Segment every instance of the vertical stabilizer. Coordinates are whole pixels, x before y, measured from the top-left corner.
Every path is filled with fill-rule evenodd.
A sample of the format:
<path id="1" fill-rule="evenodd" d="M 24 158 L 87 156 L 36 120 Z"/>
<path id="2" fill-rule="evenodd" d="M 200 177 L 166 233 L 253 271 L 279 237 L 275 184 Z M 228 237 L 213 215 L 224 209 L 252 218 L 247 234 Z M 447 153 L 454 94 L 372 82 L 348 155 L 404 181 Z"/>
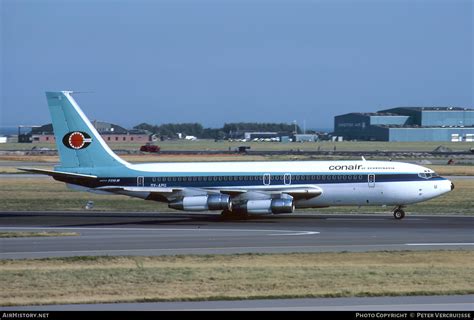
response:
<path id="1" fill-rule="evenodd" d="M 72 91 L 62 91 L 60 92 L 46 92 L 47 101 L 51 116 L 54 133 L 61 164 L 60 167 L 66 169 L 108 167 L 126 166 L 129 164 L 120 158 L 111 150 L 91 123 L 87 118 L 71 95 Z"/>

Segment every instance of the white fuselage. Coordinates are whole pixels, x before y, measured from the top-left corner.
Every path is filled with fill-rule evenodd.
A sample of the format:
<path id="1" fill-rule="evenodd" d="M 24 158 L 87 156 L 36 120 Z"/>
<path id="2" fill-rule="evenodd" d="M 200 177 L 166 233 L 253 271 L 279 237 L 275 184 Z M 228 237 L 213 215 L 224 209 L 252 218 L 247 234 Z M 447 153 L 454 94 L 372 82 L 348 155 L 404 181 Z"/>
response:
<path id="1" fill-rule="evenodd" d="M 452 184 L 449 180 L 439 177 L 430 169 L 413 164 L 387 161 L 288 161 L 284 162 L 219 162 L 133 164 L 129 166 L 129 174 L 135 177 L 144 177 L 144 186 L 200 188 L 221 190 L 226 189 L 254 191 L 265 190 L 279 190 L 287 188 L 301 188 L 310 187 L 319 188 L 323 191 L 320 196 L 308 199 L 300 199 L 294 202 L 297 208 L 354 205 L 402 205 L 420 202 L 442 195 L 452 190 Z M 192 176 L 202 177 L 202 181 L 183 181 Z M 234 181 L 233 177 L 250 176 L 248 180 Z M 209 181 L 215 176 L 222 177 L 222 181 Z M 155 184 L 151 181 L 160 181 Z"/>

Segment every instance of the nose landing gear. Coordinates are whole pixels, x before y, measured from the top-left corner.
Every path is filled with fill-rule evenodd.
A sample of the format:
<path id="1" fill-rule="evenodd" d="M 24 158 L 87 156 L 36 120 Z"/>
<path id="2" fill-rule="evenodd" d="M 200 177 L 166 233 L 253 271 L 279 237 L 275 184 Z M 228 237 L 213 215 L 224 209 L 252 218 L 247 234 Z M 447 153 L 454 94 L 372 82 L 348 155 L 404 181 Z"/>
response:
<path id="1" fill-rule="evenodd" d="M 402 206 L 398 206 L 394 209 L 393 214 L 395 219 L 400 220 L 404 218 L 405 217 L 405 213 L 403 209 L 402 210 Z"/>

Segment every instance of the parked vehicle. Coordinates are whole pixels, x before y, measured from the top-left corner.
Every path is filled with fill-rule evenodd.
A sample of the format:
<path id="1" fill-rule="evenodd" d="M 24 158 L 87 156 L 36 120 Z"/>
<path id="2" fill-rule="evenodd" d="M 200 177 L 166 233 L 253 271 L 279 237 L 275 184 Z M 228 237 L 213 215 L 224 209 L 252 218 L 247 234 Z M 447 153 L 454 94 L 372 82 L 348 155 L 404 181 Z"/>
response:
<path id="1" fill-rule="evenodd" d="M 140 148 L 140 151 L 145 152 L 155 152 L 155 153 L 160 151 L 160 147 L 159 146 L 148 143 L 146 145 L 142 145 Z"/>

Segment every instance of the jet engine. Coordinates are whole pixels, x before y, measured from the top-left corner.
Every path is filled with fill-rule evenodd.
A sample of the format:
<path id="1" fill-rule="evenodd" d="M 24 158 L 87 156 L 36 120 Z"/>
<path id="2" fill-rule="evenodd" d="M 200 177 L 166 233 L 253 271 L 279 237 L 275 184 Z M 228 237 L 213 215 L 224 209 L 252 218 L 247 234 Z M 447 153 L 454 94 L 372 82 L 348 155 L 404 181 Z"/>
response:
<path id="1" fill-rule="evenodd" d="M 239 211 L 248 213 L 253 214 L 275 214 L 290 213 L 294 212 L 295 208 L 293 201 L 293 199 L 280 198 L 278 199 L 250 200 L 243 203 L 234 207 L 234 211 Z"/>
<path id="2" fill-rule="evenodd" d="M 168 206 L 173 209 L 191 211 L 196 211 L 219 210 L 232 210 L 232 203 L 230 199 L 230 196 L 222 194 L 216 194 L 214 195 L 192 196 L 186 196 L 181 199 L 170 202 Z"/>

